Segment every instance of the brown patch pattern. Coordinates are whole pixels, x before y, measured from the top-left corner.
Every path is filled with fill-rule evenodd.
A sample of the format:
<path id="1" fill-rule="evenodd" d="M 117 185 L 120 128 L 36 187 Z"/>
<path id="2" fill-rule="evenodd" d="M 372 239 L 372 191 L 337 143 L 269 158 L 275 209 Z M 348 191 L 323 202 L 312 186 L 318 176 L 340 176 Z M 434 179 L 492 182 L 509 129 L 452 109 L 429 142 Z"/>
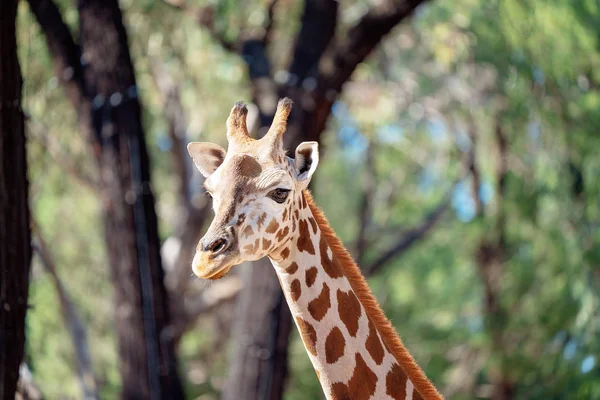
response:
<path id="1" fill-rule="evenodd" d="M 309 302 L 308 306 L 308 310 L 315 320 L 320 321 L 324 317 L 331 306 L 330 294 L 330 290 L 327 284 L 324 282 L 321 293 L 316 298 Z"/>
<path id="2" fill-rule="evenodd" d="M 379 338 L 378 333 L 375 327 L 370 318 L 368 318 L 369 334 L 366 341 L 366 348 L 373 359 L 378 366 L 382 363 L 384 356 L 384 350 L 380 339 Z"/>
<path id="3" fill-rule="evenodd" d="M 261 239 L 257 238 L 254 244 L 247 245 L 243 248 L 245 252 L 250 254 L 254 254 L 258 251 L 260 244 L 260 240 Z"/>
<path id="4" fill-rule="evenodd" d="M 288 258 L 290 253 L 290 249 L 286 247 L 286 248 L 283 249 L 280 254 L 281 258 L 285 260 L 286 259 Z"/>
<path id="5" fill-rule="evenodd" d="M 318 268 L 314 266 L 310 268 L 305 272 L 306 283 L 308 287 L 311 287 L 314 283 L 316 279 L 318 272 Z"/>
<path id="6" fill-rule="evenodd" d="M 262 171 L 262 168 L 258 162 L 256 161 L 254 157 L 246 155 L 237 156 L 236 162 L 237 170 L 241 176 L 252 178 L 260 175 Z"/>
<path id="7" fill-rule="evenodd" d="M 346 293 L 338 289 L 337 293 L 338 311 L 341 319 L 351 336 L 355 336 L 358 330 L 360 317 L 362 312 L 360 303 L 356 296 L 352 290 Z"/>
<path id="8" fill-rule="evenodd" d="M 262 246 L 263 250 L 266 250 L 270 248 L 272 242 L 270 240 L 263 238 L 262 241 Z"/>
<path id="9" fill-rule="evenodd" d="M 276 235 L 276 239 L 277 241 L 281 241 L 288 235 L 289 231 L 289 227 L 286 226 L 285 228 L 279 231 Z"/>
<path id="10" fill-rule="evenodd" d="M 242 232 L 242 234 L 245 238 L 246 237 L 253 235 L 254 233 L 253 229 L 251 225 L 247 225 Z"/>
<path id="11" fill-rule="evenodd" d="M 296 320 L 301 336 L 306 348 L 313 356 L 317 355 L 316 351 L 316 347 L 317 335 L 315 330 L 312 325 L 301 318 L 297 316 Z"/>
<path id="12" fill-rule="evenodd" d="M 328 333 L 325 344 L 326 360 L 328 364 L 335 363 L 338 359 L 344 355 L 345 347 L 345 340 L 343 335 L 339 328 L 335 327 Z"/>
<path id="13" fill-rule="evenodd" d="M 309 221 L 313 229 L 314 234 L 316 234 L 318 229 L 318 226 L 314 218 L 312 217 L 308 217 Z"/>
<path id="14" fill-rule="evenodd" d="M 257 227 L 260 229 L 264 223 L 266 219 L 267 215 L 268 214 L 264 213 L 257 219 Z"/>
<path id="15" fill-rule="evenodd" d="M 288 212 L 287 208 L 286 209 L 285 208 L 282 216 L 282 220 L 284 223 L 287 219 Z"/>
<path id="16" fill-rule="evenodd" d="M 348 383 L 338 382 L 332 385 L 333 398 L 336 399 L 368 400 L 375 392 L 377 381 L 377 377 L 373 371 L 369 368 L 359 353 L 355 353 L 356 365 L 352 376 Z"/>
<path id="17" fill-rule="evenodd" d="M 285 270 L 288 274 L 294 274 L 298 269 L 298 265 L 296 262 L 292 262 Z"/>
<path id="18" fill-rule="evenodd" d="M 290 286 L 290 290 L 292 299 L 293 301 L 297 301 L 300 298 L 301 294 L 301 285 L 300 280 L 296 279 L 294 280 L 293 280 Z"/>
<path id="19" fill-rule="evenodd" d="M 338 278 L 343 276 L 342 272 L 340 267 L 335 259 L 330 259 L 327 253 L 329 247 L 324 236 L 321 236 L 320 243 L 320 253 L 322 266 L 326 273 L 332 278 Z"/>
<path id="20" fill-rule="evenodd" d="M 407 378 L 403 370 L 398 364 L 394 364 L 391 369 L 388 373 L 386 377 L 386 394 L 387 394 L 394 399 L 399 400 L 404 400 L 406 397 L 406 386 Z"/>
<path id="21" fill-rule="evenodd" d="M 299 251 L 303 251 L 313 255 L 315 254 L 315 249 L 312 242 L 312 237 L 311 237 L 307 221 L 303 219 L 299 221 L 299 234 L 297 242 L 297 247 Z"/>
<path id="22" fill-rule="evenodd" d="M 279 227 L 279 225 L 275 219 L 272 219 L 266 229 L 266 233 L 275 233 Z"/>

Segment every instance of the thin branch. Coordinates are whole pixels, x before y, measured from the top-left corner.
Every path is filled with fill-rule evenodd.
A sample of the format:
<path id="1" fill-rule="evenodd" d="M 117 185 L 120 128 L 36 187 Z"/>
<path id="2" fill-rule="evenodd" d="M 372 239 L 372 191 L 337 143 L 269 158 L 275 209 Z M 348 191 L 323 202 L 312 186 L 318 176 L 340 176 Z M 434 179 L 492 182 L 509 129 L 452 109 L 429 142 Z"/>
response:
<path id="1" fill-rule="evenodd" d="M 190 160 L 186 148 L 188 140 L 187 133 L 186 115 L 181 102 L 181 91 L 180 86 L 176 84 L 168 72 L 166 66 L 159 60 L 151 57 L 151 67 L 156 85 L 161 93 L 166 116 L 169 124 L 168 134 L 171 141 L 171 156 L 175 172 L 179 179 L 179 186 L 180 204 L 185 207 L 188 211 L 192 208 L 191 201 L 190 180 L 192 172 Z"/>
<path id="2" fill-rule="evenodd" d="M 266 23 L 264 29 L 264 34 L 262 38 L 262 42 L 265 49 L 269 44 L 271 39 L 271 35 L 274 25 L 274 16 L 276 5 L 277 7 L 278 0 L 270 0 L 267 8 L 267 12 Z"/>
<path id="3" fill-rule="evenodd" d="M 468 153 L 467 160 L 467 167 L 471 174 L 473 180 L 472 185 L 472 196 L 475 202 L 476 210 L 476 216 L 481 216 L 484 211 L 484 205 L 480 195 L 481 182 L 480 173 L 477 164 L 477 159 L 476 155 L 477 150 L 478 134 L 476 124 L 473 118 L 469 116 L 468 123 L 468 127 L 467 131 L 471 141 L 471 146 Z"/>
<path id="4" fill-rule="evenodd" d="M 62 18 L 61 12 L 52 0 L 28 0 L 29 5 L 43 31 L 52 57 L 54 61 L 56 71 L 56 75 L 61 82 L 66 86 L 68 91 L 78 92 L 81 97 L 84 92 L 83 77 L 83 73 L 81 65 L 81 52 L 80 47 L 76 44 L 68 27 Z"/>
<path id="5" fill-rule="evenodd" d="M 166 4 L 181 11 L 195 19 L 198 24 L 205 28 L 218 43 L 226 50 L 238 53 L 239 52 L 239 48 L 238 44 L 227 39 L 224 34 L 217 29 L 214 22 L 215 14 L 214 7 L 209 5 L 199 8 L 190 7 L 185 0 L 161 0 Z"/>
<path id="6" fill-rule="evenodd" d="M 29 0 L 28 2 L 31 10 L 34 14 L 44 34 L 55 68 L 55 74 L 65 91 L 74 108 L 77 112 L 78 120 L 81 129 L 90 139 L 94 138 L 91 120 L 91 95 L 86 92 L 83 75 L 81 48 L 75 41 L 58 8 L 52 0 Z"/>
<path id="7" fill-rule="evenodd" d="M 374 195 L 375 190 L 376 174 L 373 157 L 374 149 L 373 150 L 374 144 L 370 143 L 366 150 L 365 164 L 366 176 L 363 182 L 363 191 L 359 208 L 359 227 L 355 247 L 355 255 L 357 263 L 361 265 L 363 260 L 364 254 L 368 246 L 368 242 L 367 232 L 370 225 L 371 219 L 372 198 Z"/>
<path id="8" fill-rule="evenodd" d="M 75 306 L 61 280 L 58 275 L 54 261 L 47 246 L 40 233 L 39 229 L 34 221 L 32 220 L 33 246 L 39 257 L 44 268 L 50 275 L 55 286 L 59 299 L 61 314 L 70 334 L 76 360 L 79 379 L 84 399 L 99 399 L 96 380 L 94 376 L 85 326 L 79 317 Z"/>
<path id="9" fill-rule="evenodd" d="M 345 82 L 349 80 L 356 67 L 364 60 L 390 31 L 403 20 L 412 14 L 416 7 L 427 0 L 388 0 L 379 5 L 372 8 L 362 17 L 358 23 L 349 30 L 343 42 L 331 47 L 333 51 L 332 55 L 333 67 L 325 71 L 321 77 L 326 83 L 325 90 L 332 90 L 339 92 Z"/>
<path id="10" fill-rule="evenodd" d="M 37 129 L 38 133 L 34 135 L 41 143 L 52 159 L 60 168 L 71 176 L 80 184 L 93 191 L 99 191 L 99 187 L 100 187 L 98 178 L 87 173 L 80 167 L 75 164 L 69 155 L 64 152 L 63 147 L 53 135 L 49 134 L 48 129 L 46 126 L 40 123 L 36 123 L 39 129 Z M 34 132 L 34 130 L 30 130 L 30 132 Z"/>
<path id="11" fill-rule="evenodd" d="M 363 269 L 365 276 L 371 276 L 378 272 L 386 263 L 399 256 L 410 248 L 429 233 L 440 220 L 448 209 L 451 203 L 451 191 L 443 199 L 437 207 L 429 213 L 419 225 L 409 230 L 399 238 L 399 240 L 380 256 L 375 260 Z"/>
<path id="12" fill-rule="evenodd" d="M 217 282 L 203 290 L 196 296 L 188 301 L 185 307 L 185 314 L 179 318 L 173 325 L 172 330 L 175 340 L 178 340 L 196 321 L 201 316 L 211 313 L 216 309 L 221 306 L 232 302 L 236 299 L 241 289 L 242 285 L 241 278 L 237 275 L 233 275 Z"/>

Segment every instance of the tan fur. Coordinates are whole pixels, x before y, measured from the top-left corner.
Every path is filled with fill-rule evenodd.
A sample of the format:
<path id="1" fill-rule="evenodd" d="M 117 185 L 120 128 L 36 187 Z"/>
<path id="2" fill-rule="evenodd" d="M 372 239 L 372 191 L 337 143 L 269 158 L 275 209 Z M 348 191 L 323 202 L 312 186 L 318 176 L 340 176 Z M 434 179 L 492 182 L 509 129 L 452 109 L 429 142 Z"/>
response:
<path id="1" fill-rule="evenodd" d="M 416 390 L 426 400 L 443 398 L 426 376 L 405 347 L 391 323 L 385 316 L 358 267 L 333 230 L 324 214 L 316 205 L 309 190 L 305 190 L 303 193 L 321 231 L 333 253 L 339 265 L 369 317 L 381 335 L 386 345 L 397 360 L 401 367 L 412 382 Z"/>

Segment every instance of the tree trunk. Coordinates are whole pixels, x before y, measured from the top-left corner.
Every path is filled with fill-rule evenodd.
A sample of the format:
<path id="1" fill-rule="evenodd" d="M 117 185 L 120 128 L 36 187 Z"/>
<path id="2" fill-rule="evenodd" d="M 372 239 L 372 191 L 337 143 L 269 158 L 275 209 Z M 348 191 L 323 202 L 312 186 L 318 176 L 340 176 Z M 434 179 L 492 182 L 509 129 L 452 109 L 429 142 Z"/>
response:
<path id="1" fill-rule="evenodd" d="M 94 148 L 100 166 L 106 240 L 115 292 L 117 334 L 119 339 L 120 367 L 123 383 L 123 398 L 156 399 L 173 399 L 184 398 L 177 372 L 173 342 L 167 330 L 170 320 L 168 300 L 164 284 L 164 274 L 161 263 L 155 203 L 151 186 L 149 160 L 141 120 L 141 113 L 133 67 L 129 53 L 126 33 L 117 0 L 80 0 L 78 4 L 80 17 L 80 41 L 84 91 L 92 100 L 91 118 L 95 143 Z"/>
<path id="2" fill-rule="evenodd" d="M 270 261 L 266 258 L 252 263 L 246 263 L 238 268 L 242 268 L 243 289 L 239 296 L 236 322 L 233 329 L 235 343 L 230 362 L 228 379 L 222 393 L 222 400 L 256 399 L 273 400 L 282 398 L 287 368 L 287 347 L 291 324 L 290 312 L 285 301 L 277 278 Z"/>
<path id="3" fill-rule="evenodd" d="M 29 217 L 24 122 L 24 117 L 21 107 L 21 98 L 22 78 L 17 57 L 16 26 L 16 17 L 18 0 L 1 0 L 0 5 L 0 399 L 14 399 L 19 373 L 19 367 L 23 358 L 25 335 L 25 318 L 27 307 L 31 251 Z"/>

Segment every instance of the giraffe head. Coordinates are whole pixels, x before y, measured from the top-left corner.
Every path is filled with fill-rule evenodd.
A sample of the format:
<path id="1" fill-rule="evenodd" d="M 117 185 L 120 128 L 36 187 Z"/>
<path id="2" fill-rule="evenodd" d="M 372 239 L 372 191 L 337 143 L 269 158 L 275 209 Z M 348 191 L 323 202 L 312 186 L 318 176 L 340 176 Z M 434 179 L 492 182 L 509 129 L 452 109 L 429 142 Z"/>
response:
<path id="1" fill-rule="evenodd" d="M 303 142 L 296 149 L 294 159 L 287 157 L 283 145 L 283 136 L 292 104 L 290 99 L 284 98 L 279 102 L 272 126 L 262 139 L 256 140 L 250 137 L 246 124 L 247 109 L 241 101 L 235 104 L 227 121 L 228 151 L 213 143 L 196 142 L 188 144 L 188 151 L 196 166 L 205 178 L 204 187 L 212 198 L 215 216 L 207 232 L 198 244 L 192 264 L 193 271 L 199 278 L 216 279 L 223 277 L 232 267 L 245 261 L 253 261 L 280 250 L 291 237 L 296 228 L 297 213 L 302 201 L 301 191 L 307 187 L 318 163 L 318 146 L 316 142 Z"/>

